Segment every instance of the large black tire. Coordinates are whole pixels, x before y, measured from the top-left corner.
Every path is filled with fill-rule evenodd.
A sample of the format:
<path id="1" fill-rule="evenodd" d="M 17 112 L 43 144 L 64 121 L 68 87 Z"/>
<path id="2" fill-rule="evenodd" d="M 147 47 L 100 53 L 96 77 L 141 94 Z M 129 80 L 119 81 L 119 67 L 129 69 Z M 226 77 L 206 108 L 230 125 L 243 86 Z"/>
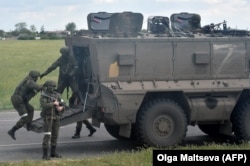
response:
<path id="1" fill-rule="evenodd" d="M 187 117 L 184 112 L 182 108 L 175 102 L 171 100 L 163 99 L 153 99 L 143 106 L 139 111 L 137 115 L 136 125 L 137 131 L 138 136 L 137 137 L 138 141 L 144 145 L 148 146 L 161 147 L 167 147 L 179 144 L 183 139 L 186 135 L 187 129 Z"/>
<path id="2" fill-rule="evenodd" d="M 250 139 L 250 100 L 248 99 L 244 101 L 234 110 L 234 111 L 231 118 L 232 119 L 233 129 L 235 135 L 237 140 L 241 142 L 244 141 L 249 141 Z"/>
<path id="3" fill-rule="evenodd" d="M 221 134 L 220 135 L 219 130 L 220 124 L 199 124 L 198 127 L 199 127 L 201 131 L 210 136 L 220 136 Z"/>
<path id="4" fill-rule="evenodd" d="M 119 140 L 136 140 L 135 133 L 135 129 L 134 131 L 135 125 L 132 125 L 131 135 L 130 138 L 124 137 L 125 136 L 120 136 L 119 133 L 120 126 L 118 125 L 110 125 L 104 124 L 105 127 L 108 133 L 115 138 Z"/>

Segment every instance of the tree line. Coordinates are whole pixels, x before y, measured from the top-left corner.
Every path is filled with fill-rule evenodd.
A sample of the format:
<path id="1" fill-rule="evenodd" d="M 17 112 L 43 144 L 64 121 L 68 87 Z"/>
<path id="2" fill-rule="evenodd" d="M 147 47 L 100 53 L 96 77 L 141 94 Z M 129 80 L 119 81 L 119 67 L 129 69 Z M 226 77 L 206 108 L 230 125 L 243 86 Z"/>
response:
<path id="1" fill-rule="evenodd" d="M 29 28 L 26 22 L 20 22 L 16 24 L 15 25 L 15 30 L 9 32 L 5 32 L 5 31 L 0 29 L 0 39 L 3 38 L 15 38 L 19 40 L 33 40 L 37 38 L 44 39 L 56 39 L 65 38 L 63 37 L 70 34 L 74 34 L 76 31 L 76 24 L 73 22 L 71 22 L 65 25 L 65 27 L 64 31 L 59 34 L 55 31 L 46 31 L 44 25 L 40 27 L 40 30 L 38 31 L 35 25 L 30 25 Z M 68 32 L 68 34 L 64 34 L 67 32 Z"/>

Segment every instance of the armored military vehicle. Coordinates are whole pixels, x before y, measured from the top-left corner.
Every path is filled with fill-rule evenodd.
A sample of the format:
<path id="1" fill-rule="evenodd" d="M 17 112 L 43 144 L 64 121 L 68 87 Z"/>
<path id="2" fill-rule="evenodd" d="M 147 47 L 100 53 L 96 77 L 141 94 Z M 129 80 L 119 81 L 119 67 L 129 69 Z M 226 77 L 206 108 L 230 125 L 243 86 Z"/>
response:
<path id="1" fill-rule="evenodd" d="M 171 15 L 170 19 L 164 16 L 155 16 L 148 19 L 148 27 L 147 32 L 142 33 L 143 14 L 128 12 L 118 13 L 109 13 L 101 12 L 89 14 L 87 18 L 88 22 L 88 31 L 66 38 L 65 44 L 71 48 L 71 55 L 76 58 L 80 66 L 78 76 L 79 87 L 81 92 L 82 107 L 73 113 L 62 118 L 62 126 L 71 123 L 91 117 L 94 125 L 104 124 L 108 132 L 117 139 L 133 139 L 144 145 L 166 147 L 180 143 L 186 135 L 188 125 L 198 125 L 201 130 L 209 135 L 218 136 L 222 134 L 233 135 L 240 141 L 250 140 L 250 93 L 249 89 L 250 55 L 250 40 L 248 31 L 228 29 L 225 22 L 218 24 L 213 24 L 201 27 L 200 22 L 201 18 L 198 14 L 190 13 L 178 13 Z M 223 28 L 218 27 L 223 24 Z"/>

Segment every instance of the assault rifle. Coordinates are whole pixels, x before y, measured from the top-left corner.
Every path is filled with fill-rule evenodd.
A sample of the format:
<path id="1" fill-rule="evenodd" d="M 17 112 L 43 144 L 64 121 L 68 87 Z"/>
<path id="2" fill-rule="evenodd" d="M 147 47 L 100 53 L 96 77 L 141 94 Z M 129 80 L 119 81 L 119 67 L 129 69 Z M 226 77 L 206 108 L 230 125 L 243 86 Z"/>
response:
<path id="1" fill-rule="evenodd" d="M 54 101 L 58 101 L 59 102 L 59 106 L 66 106 L 66 104 L 63 99 L 54 97 L 49 95 L 42 91 L 41 93 L 41 97 L 42 96 L 46 97 L 50 99 L 54 102 Z"/>

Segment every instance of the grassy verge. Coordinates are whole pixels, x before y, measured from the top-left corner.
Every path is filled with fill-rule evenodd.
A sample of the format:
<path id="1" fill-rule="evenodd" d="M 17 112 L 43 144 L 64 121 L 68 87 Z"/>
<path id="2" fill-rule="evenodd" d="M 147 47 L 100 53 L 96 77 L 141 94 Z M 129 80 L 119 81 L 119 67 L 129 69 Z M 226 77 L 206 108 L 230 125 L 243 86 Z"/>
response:
<path id="1" fill-rule="evenodd" d="M 0 86 L 0 110 L 7 110 L 13 108 L 10 99 L 11 96 L 19 82 L 25 77 L 26 77 L 29 71 L 33 69 L 42 72 L 48 68 L 60 55 L 59 51 L 60 47 L 64 46 L 64 40 L 30 40 L 25 41 L 15 40 L 6 40 L 4 41 L 0 41 L 0 55 L 1 53 L 0 59 L 1 63 L 0 68 L 0 79 L 1 77 Z M 37 82 L 41 84 L 45 82 L 46 80 L 51 79 L 57 82 L 58 73 L 58 69 L 57 69 L 41 80 Z M 39 109 L 39 101 L 38 95 L 32 99 L 31 104 L 34 105 L 35 109 Z"/>
<path id="2" fill-rule="evenodd" d="M 152 148 L 148 148 L 146 149 L 142 149 L 137 151 L 127 152 L 116 152 L 111 154 L 107 154 L 103 156 L 99 157 L 88 158 L 82 159 L 63 159 L 59 160 L 43 161 L 42 160 L 38 161 L 26 161 L 18 162 L 4 163 L 0 164 L 0 165 L 9 166 L 45 166 L 49 165 L 58 166 L 66 166 L 70 165 L 75 166 L 80 166 L 84 165 L 93 166 L 127 166 L 148 166 L 152 165 L 152 154 L 153 150 Z M 250 144 L 244 144 L 239 145 L 233 144 L 211 144 L 203 146 L 196 146 L 192 145 L 175 147 L 170 149 L 173 150 L 226 150 L 250 150 Z"/>

